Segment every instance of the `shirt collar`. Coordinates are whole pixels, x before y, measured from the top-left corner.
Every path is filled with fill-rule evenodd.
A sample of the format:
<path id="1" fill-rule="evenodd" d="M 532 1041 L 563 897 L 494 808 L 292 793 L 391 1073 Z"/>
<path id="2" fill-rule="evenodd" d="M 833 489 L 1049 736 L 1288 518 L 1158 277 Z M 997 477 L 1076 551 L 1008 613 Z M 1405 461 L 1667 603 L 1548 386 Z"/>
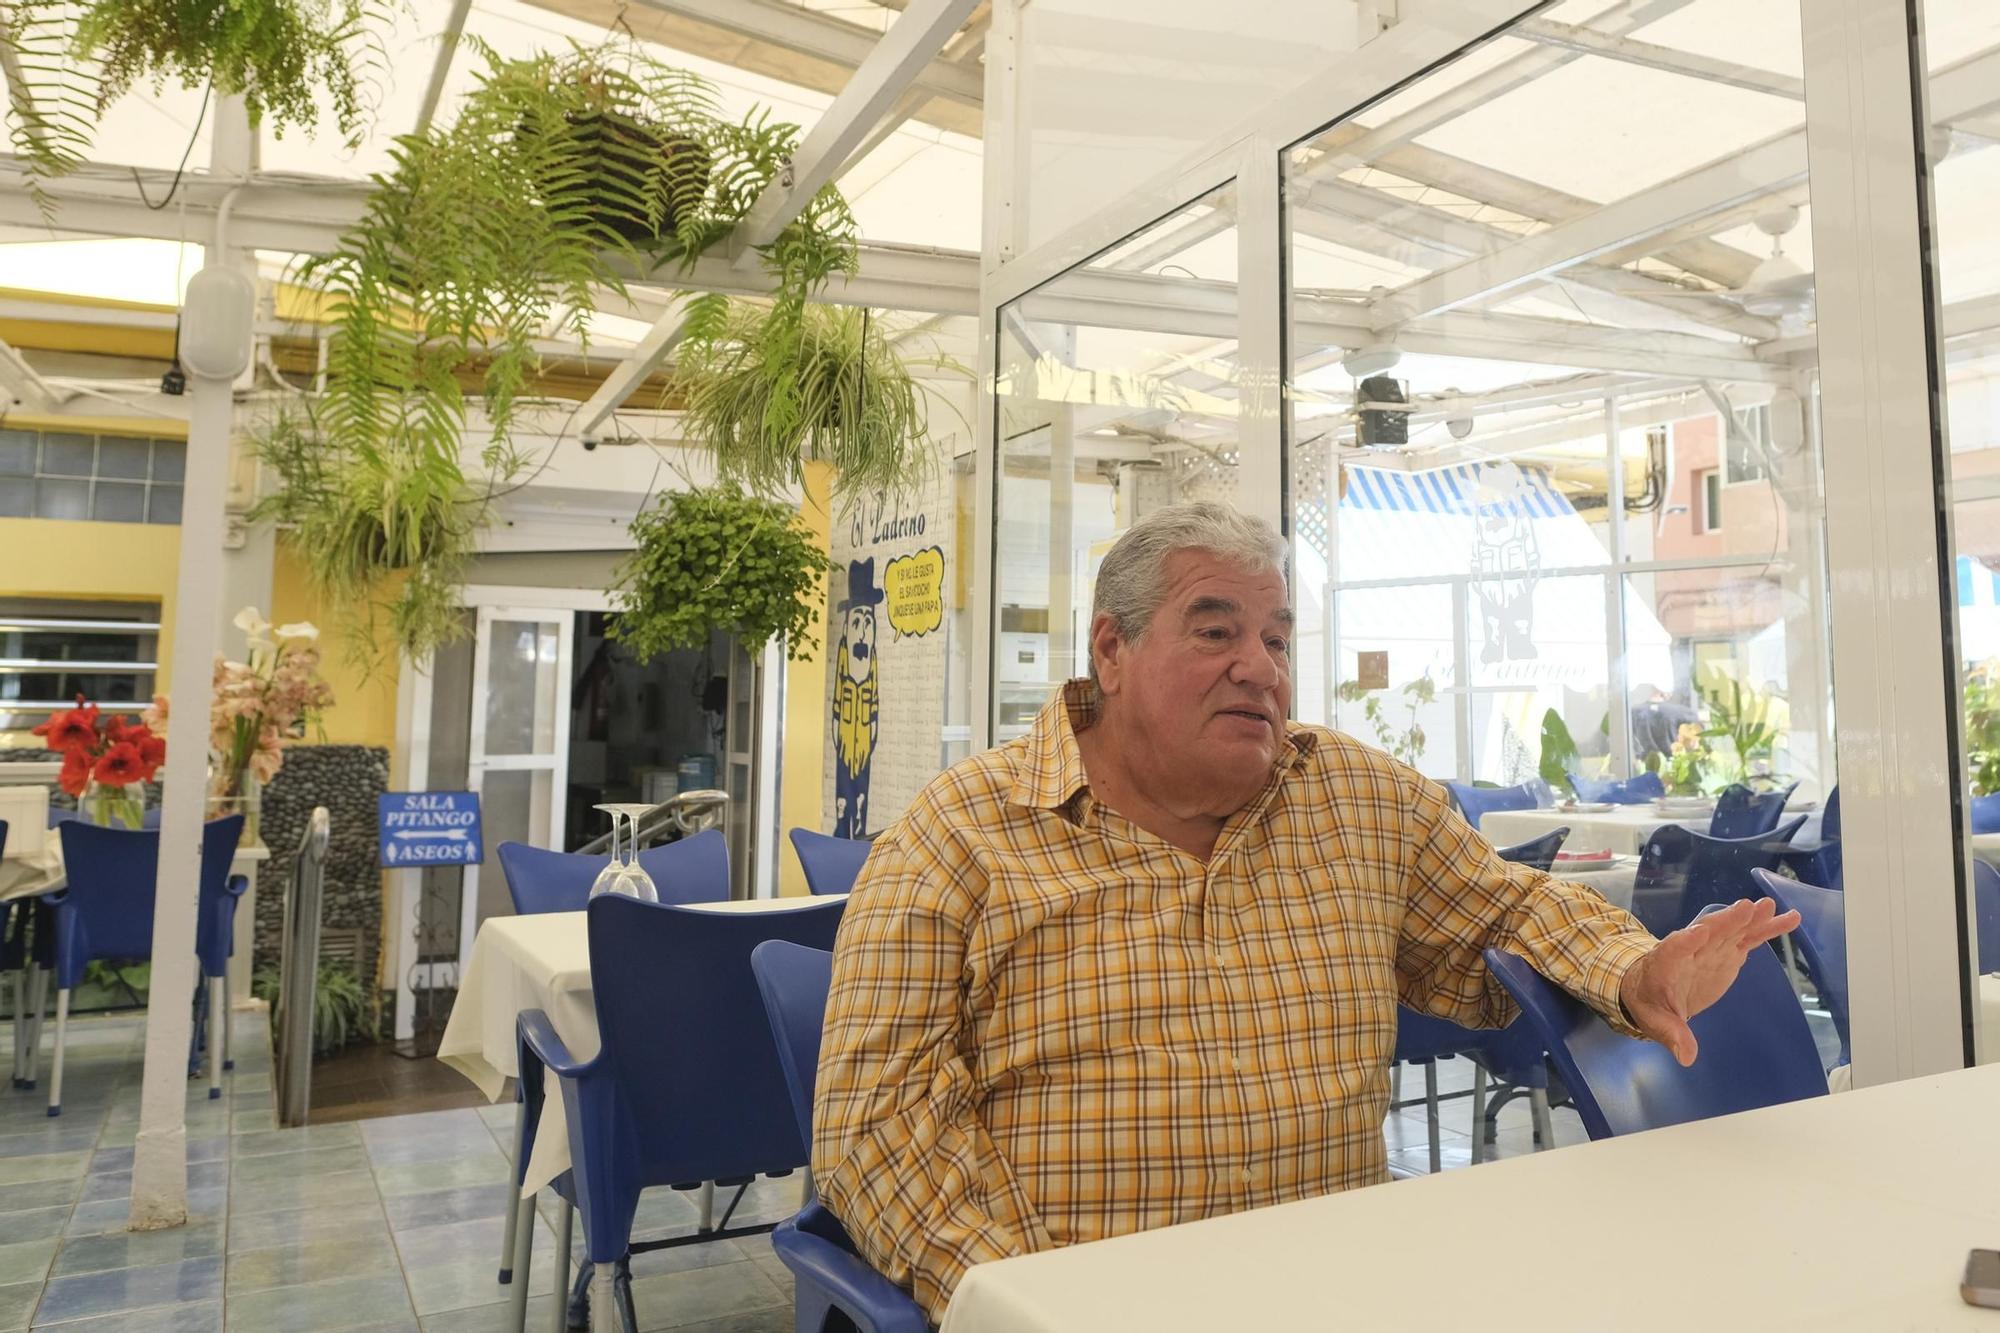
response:
<path id="1" fill-rule="evenodd" d="M 1042 708 L 1025 739 L 1025 747 L 1008 799 L 1013 804 L 1040 809 L 1061 810 L 1089 786 L 1077 735 L 1097 722 L 1103 701 L 1089 678 L 1070 679 Z M 1282 775 L 1313 750 L 1319 735 L 1315 729 L 1288 722 L 1287 745 L 1281 748 L 1275 770 Z"/>

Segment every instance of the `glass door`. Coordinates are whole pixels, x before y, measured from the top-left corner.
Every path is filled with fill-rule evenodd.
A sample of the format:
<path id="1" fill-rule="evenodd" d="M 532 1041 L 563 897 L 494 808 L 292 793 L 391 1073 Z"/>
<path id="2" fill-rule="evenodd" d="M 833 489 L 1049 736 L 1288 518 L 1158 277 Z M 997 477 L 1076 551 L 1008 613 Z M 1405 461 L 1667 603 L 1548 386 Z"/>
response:
<path id="1" fill-rule="evenodd" d="M 480 606 L 476 612 L 467 783 L 480 797 L 487 857 L 502 841 L 517 841 L 544 848 L 563 847 L 564 801 L 570 718 L 572 610 L 559 608 Z M 512 912 L 502 875 L 466 869 L 461 940 L 470 942 L 480 919 Z"/>

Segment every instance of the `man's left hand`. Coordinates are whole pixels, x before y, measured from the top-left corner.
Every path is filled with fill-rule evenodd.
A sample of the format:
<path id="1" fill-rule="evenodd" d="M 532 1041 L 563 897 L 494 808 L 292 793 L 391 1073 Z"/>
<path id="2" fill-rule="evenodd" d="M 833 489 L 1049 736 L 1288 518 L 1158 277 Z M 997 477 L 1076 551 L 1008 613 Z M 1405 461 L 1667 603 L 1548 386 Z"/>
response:
<path id="1" fill-rule="evenodd" d="M 1687 1021 L 1717 1001 L 1734 982 L 1747 954 L 1795 928 L 1801 920 L 1796 911 L 1778 915 L 1772 899 L 1740 900 L 1671 934 L 1627 972 L 1621 984 L 1620 999 L 1634 1026 L 1648 1038 L 1667 1047 L 1683 1067 L 1693 1064 L 1698 1045 Z"/>

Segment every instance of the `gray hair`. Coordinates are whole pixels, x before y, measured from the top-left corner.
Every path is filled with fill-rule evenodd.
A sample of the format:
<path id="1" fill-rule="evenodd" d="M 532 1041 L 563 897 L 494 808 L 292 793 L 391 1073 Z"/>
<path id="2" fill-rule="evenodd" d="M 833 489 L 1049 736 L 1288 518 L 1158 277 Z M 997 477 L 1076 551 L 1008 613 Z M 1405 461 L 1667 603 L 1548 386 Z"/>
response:
<path id="1" fill-rule="evenodd" d="M 1275 565 L 1283 574 L 1289 549 L 1284 539 L 1267 521 L 1244 514 L 1227 504 L 1204 501 L 1174 504 L 1151 513 L 1124 533 L 1102 560 L 1095 585 L 1092 621 L 1108 613 L 1121 640 L 1135 644 L 1144 636 L 1165 596 L 1164 566 L 1171 555 L 1185 551 L 1202 551 L 1251 571 Z M 1094 655 L 1088 664 L 1091 681 L 1098 679 Z"/>

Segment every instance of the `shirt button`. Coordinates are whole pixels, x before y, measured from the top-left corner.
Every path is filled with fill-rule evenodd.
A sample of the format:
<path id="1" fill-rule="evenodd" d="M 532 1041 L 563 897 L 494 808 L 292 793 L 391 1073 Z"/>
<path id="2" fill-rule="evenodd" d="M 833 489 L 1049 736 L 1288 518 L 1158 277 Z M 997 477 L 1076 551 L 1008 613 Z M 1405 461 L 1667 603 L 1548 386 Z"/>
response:
<path id="1" fill-rule="evenodd" d="M 1242 1062 L 1240 1058 L 1232 1056 L 1231 1061 L 1231 1066 L 1233 1071 L 1241 1073 L 1243 1068 Z"/>
<path id="2" fill-rule="evenodd" d="M 1255 1172 L 1253 1168 L 1247 1166 L 1242 1169 L 1241 1178 L 1245 1183 L 1251 1182 L 1254 1178 Z"/>
<path id="3" fill-rule="evenodd" d="M 1219 951 L 1214 951 L 1211 955 L 1211 961 L 1214 968 L 1220 971 L 1224 966 L 1223 958 Z"/>

